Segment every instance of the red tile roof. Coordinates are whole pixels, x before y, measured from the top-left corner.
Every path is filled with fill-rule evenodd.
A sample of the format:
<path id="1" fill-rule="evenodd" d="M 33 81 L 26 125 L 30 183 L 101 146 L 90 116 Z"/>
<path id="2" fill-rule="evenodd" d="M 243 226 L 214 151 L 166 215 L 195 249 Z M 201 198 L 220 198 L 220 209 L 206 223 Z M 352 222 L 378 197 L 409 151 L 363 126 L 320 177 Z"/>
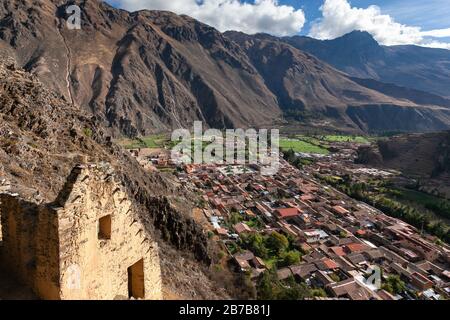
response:
<path id="1" fill-rule="evenodd" d="M 277 209 L 276 212 L 279 217 L 283 219 L 287 218 L 294 217 L 298 216 L 300 213 L 298 209 L 296 208 L 284 208 L 282 209 Z"/>
<path id="2" fill-rule="evenodd" d="M 348 252 L 358 252 L 363 251 L 367 249 L 367 246 L 363 244 L 356 243 L 353 243 L 346 245 L 345 248 Z"/>
<path id="3" fill-rule="evenodd" d="M 329 248 L 338 256 L 345 256 L 346 254 L 343 248 L 341 247 L 331 247 L 333 248 Z"/>
<path id="4" fill-rule="evenodd" d="M 252 230 L 247 224 L 241 223 L 239 223 L 233 226 L 233 227 L 238 234 L 240 234 L 246 232 L 252 232 Z"/>
<path id="5" fill-rule="evenodd" d="M 346 209 L 341 206 L 334 206 L 333 209 L 336 213 L 344 215 L 351 213 Z"/>
<path id="6" fill-rule="evenodd" d="M 310 194 L 307 194 L 303 195 L 299 198 L 303 201 L 314 200 L 315 198 L 315 196 Z"/>
<path id="7" fill-rule="evenodd" d="M 228 231 L 227 230 L 223 228 L 218 228 L 220 229 L 216 229 L 216 232 L 220 235 L 228 235 Z"/>
<path id="8" fill-rule="evenodd" d="M 338 269 L 339 267 L 338 265 L 334 260 L 330 259 L 326 259 L 321 262 L 329 269 Z"/>
<path id="9" fill-rule="evenodd" d="M 361 229 L 356 232 L 359 236 L 363 236 L 366 235 L 366 231 Z"/>

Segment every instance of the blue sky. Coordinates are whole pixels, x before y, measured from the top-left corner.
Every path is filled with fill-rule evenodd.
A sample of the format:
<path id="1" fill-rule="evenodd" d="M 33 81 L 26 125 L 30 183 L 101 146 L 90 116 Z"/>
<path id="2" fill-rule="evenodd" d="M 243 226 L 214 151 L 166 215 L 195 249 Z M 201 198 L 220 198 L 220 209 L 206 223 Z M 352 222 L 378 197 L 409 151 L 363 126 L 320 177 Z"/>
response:
<path id="1" fill-rule="evenodd" d="M 132 11 L 142 9 L 156 9 L 173 11 L 179 14 L 188 14 L 223 31 L 230 30 L 237 30 L 249 33 L 265 32 L 277 35 L 289 35 L 298 34 L 307 35 L 321 39 L 332 39 L 354 30 L 362 30 L 371 33 L 378 42 L 387 45 L 412 44 L 450 49 L 450 0 L 444 0 L 106 0 L 114 5 Z"/>
<path id="2" fill-rule="evenodd" d="M 418 26 L 426 30 L 450 28 L 450 0 L 351 0 L 350 3 L 355 7 L 365 8 L 371 5 L 376 5 L 380 7 L 382 12 L 391 16 L 400 23 L 408 25 Z M 307 20 L 305 26 L 300 33 L 304 34 L 308 33 L 311 22 L 321 17 L 321 13 L 318 8 L 324 3 L 320 0 L 280 0 L 279 3 L 289 5 L 298 8 L 303 9 Z"/>

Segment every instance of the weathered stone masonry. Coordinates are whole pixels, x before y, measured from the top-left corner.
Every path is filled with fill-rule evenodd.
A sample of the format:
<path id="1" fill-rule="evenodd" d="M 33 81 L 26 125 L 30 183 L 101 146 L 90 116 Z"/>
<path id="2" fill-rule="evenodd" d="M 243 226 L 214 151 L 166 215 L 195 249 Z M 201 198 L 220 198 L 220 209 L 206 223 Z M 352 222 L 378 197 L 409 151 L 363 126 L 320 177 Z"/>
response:
<path id="1" fill-rule="evenodd" d="M 129 298 L 162 299 L 160 264 L 157 244 L 146 231 L 138 215 L 121 184 L 117 182 L 113 172 L 108 165 L 83 165 L 75 168 L 69 177 L 65 186 L 54 203 L 42 205 L 38 205 L 26 202 L 15 196 L 7 194 L 0 195 L 0 203 L 3 244 L 0 263 L 8 269 L 19 280 L 33 289 L 38 296 L 44 299 L 104 299 Z"/>

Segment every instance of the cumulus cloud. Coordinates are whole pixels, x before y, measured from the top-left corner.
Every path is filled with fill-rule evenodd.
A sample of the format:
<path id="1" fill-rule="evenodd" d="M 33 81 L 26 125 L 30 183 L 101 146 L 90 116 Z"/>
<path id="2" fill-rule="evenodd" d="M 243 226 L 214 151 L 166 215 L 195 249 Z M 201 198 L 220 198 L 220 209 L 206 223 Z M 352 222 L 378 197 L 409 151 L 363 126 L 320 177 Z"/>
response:
<path id="1" fill-rule="evenodd" d="M 287 5 L 280 5 L 277 0 L 256 0 L 252 3 L 246 3 L 240 0 L 118 0 L 114 2 L 121 7 L 130 11 L 134 11 L 143 9 L 160 10 L 166 10 L 174 12 L 178 14 L 185 14 L 193 17 L 216 28 L 221 31 L 235 30 L 251 34 L 263 32 L 282 36 L 296 34 L 301 30 L 305 22 L 305 16 L 303 11 Z"/>
<path id="2" fill-rule="evenodd" d="M 399 45 L 412 44 L 437 48 L 443 48 L 450 49 L 450 44 L 438 41 L 436 38 L 441 38 L 450 36 L 450 29 L 445 29 L 426 31 L 422 31 L 420 27 L 409 26 L 396 22 L 391 16 L 381 13 L 381 9 L 378 6 L 372 5 L 366 8 L 360 8 L 352 7 L 347 0 L 325 0 L 320 9 L 322 13 L 322 17 L 314 22 L 311 27 L 310 36 L 320 39 L 334 39 L 355 30 L 366 31 L 370 33 L 378 42 L 384 45 Z"/>

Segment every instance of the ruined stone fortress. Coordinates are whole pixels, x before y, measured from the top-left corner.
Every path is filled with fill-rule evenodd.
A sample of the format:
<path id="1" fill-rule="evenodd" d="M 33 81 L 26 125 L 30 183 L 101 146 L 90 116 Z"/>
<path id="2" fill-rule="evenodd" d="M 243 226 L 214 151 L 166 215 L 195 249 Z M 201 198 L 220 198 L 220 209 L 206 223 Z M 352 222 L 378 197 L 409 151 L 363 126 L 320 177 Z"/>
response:
<path id="1" fill-rule="evenodd" d="M 17 195 L 9 193 L 0 194 L 0 213 L 1 217 L 0 242 L 0 263 L 9 274 L 28 287 L 41 299 L 108 299 L 162 299 L 161 276 L 157 244 L 145 230 L 144 226 L 122 186 L 117 180 L 109 165 L 80 165 L 74 168 L 58 197 L 53 203 L 40 205 L 24 201 Z"/>

